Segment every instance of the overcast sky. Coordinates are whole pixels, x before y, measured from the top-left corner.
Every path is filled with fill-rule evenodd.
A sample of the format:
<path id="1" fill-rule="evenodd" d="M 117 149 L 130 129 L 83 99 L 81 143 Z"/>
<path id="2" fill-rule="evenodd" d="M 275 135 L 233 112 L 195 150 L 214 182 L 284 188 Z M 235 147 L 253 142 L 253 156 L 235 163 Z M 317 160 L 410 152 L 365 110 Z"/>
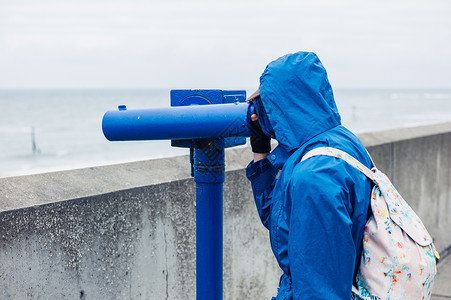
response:
<path id="1" fill-rule="evenodd" d="M 260 0 L 242 1 L 226 0 L 221 1 L 203 0 L 188 1 L 154 0 L 138 1 L 114 0 L 0 0 L 0 88 L 251 88 L 258 85 L 258 78 L 268 62 L 284 54 L 302 50 L 316 52 L 327 69 L 332 86 L 340 88 L 393 87 L 434 88 L 438 87 L 451 88 L 451 0 L 370 1 L 366 0 L 268 1 Z"/>

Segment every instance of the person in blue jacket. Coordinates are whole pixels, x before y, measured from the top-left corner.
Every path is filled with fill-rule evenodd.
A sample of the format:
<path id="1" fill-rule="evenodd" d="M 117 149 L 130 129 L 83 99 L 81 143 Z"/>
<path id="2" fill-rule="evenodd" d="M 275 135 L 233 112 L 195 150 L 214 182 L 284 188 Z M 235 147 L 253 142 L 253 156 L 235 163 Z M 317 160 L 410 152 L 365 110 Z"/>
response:
<path id="1" fill-rule="evenodd" d="M 357 159 L 370 169 L 372 165 L 371 160 L 360 140 L 342 125 L 325 69 L 316 55 L 310 52 L 300 52 L 286 55 L 268 64 L 260 78 L 260 88 L 248 100 L 254 104 L 255 113 L 250 112 L 250 121 L 253 132 L 251 143 L 255 158 L 247 167 L 246 174 L 251 183 L 258 213 L 264 226 L 269 230 L 271 248 L 282 271 L 276 300 L 289 299 L 351 299 L 351 290 L 360 261 L 364 228 L 368 217 L 372 183 L 364 175 L 341 159 L 327 156 L 316 156 L 301 162 L 301 158 L 311 149 L 327 146 L 343 150 Z M 278 140 L 278 145 L 271 153 L 270 138 Z"/>

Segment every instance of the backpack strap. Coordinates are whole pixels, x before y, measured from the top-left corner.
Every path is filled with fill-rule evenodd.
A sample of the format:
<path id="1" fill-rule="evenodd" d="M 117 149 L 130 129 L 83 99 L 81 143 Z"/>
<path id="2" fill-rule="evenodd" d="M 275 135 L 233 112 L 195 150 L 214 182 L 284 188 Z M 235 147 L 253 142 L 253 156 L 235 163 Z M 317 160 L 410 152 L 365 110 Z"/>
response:
<path id="1" fill-rule="evenodd" d="M 342 159 L 365 175 L 374 182 L 374 172 L 364 165 L 359 161 L 347 153 L 341 150 L 331 147 L 318 147 L 308 152 L 302 157 L 301 162 L 305 160 L 314 156 L 320 155 L 324 155 L 338 158 Z"/>

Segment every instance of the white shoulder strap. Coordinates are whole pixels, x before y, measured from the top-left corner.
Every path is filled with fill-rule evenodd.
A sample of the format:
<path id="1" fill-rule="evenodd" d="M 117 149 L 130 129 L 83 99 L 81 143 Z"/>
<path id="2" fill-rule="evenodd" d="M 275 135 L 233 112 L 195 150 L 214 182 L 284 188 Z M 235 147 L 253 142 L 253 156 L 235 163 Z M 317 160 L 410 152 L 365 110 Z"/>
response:
<path id="1" fill-rule="evenodd" d="M 321 155 L 331 156 L 342 159 L 357 169 L 365 175 L 370 179 L 374 181 L 374 173 L 368 168 L 356 159 L 347 153 L 341 150 L 335 148 L 329 147 L 320 147 L 309 151 L 302 157 L 301 162 L 305 160 L 314 156 Z"/>

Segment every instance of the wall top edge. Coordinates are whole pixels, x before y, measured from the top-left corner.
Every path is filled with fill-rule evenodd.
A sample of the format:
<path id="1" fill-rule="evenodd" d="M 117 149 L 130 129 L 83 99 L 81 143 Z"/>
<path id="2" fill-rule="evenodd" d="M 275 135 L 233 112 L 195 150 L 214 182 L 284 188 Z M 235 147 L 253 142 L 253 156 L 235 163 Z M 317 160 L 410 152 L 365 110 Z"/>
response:
<path id="1" fill-rule="evenodd" d="M 189 156 L 182 156 L 95 167 L 6 178 L 0 178 L 0 213 L 7 211 L 81 198 L 140 187 L 155 185 L 174 181 L 190 179 L 190 169 Z M 451 122 L 440 124 L 358 134 L 363 143 L 367 147 L 429 136 L 451 133 Z M 253 157 L 249 145 L 226 150 L 226 171 L 244 169 Z"/>
<path id="2" fill-rule="evenodd" d="M 442 134 L 451 133 L 451 122 L 444 123 L 430 125 L 426 125 L 413 127 L 401 128 L 357 134 L 359 138 L 366 147 L 376 146 L 384 144 L 397 142 L 415 139 L 427 136 L 433 136 Z"/>

